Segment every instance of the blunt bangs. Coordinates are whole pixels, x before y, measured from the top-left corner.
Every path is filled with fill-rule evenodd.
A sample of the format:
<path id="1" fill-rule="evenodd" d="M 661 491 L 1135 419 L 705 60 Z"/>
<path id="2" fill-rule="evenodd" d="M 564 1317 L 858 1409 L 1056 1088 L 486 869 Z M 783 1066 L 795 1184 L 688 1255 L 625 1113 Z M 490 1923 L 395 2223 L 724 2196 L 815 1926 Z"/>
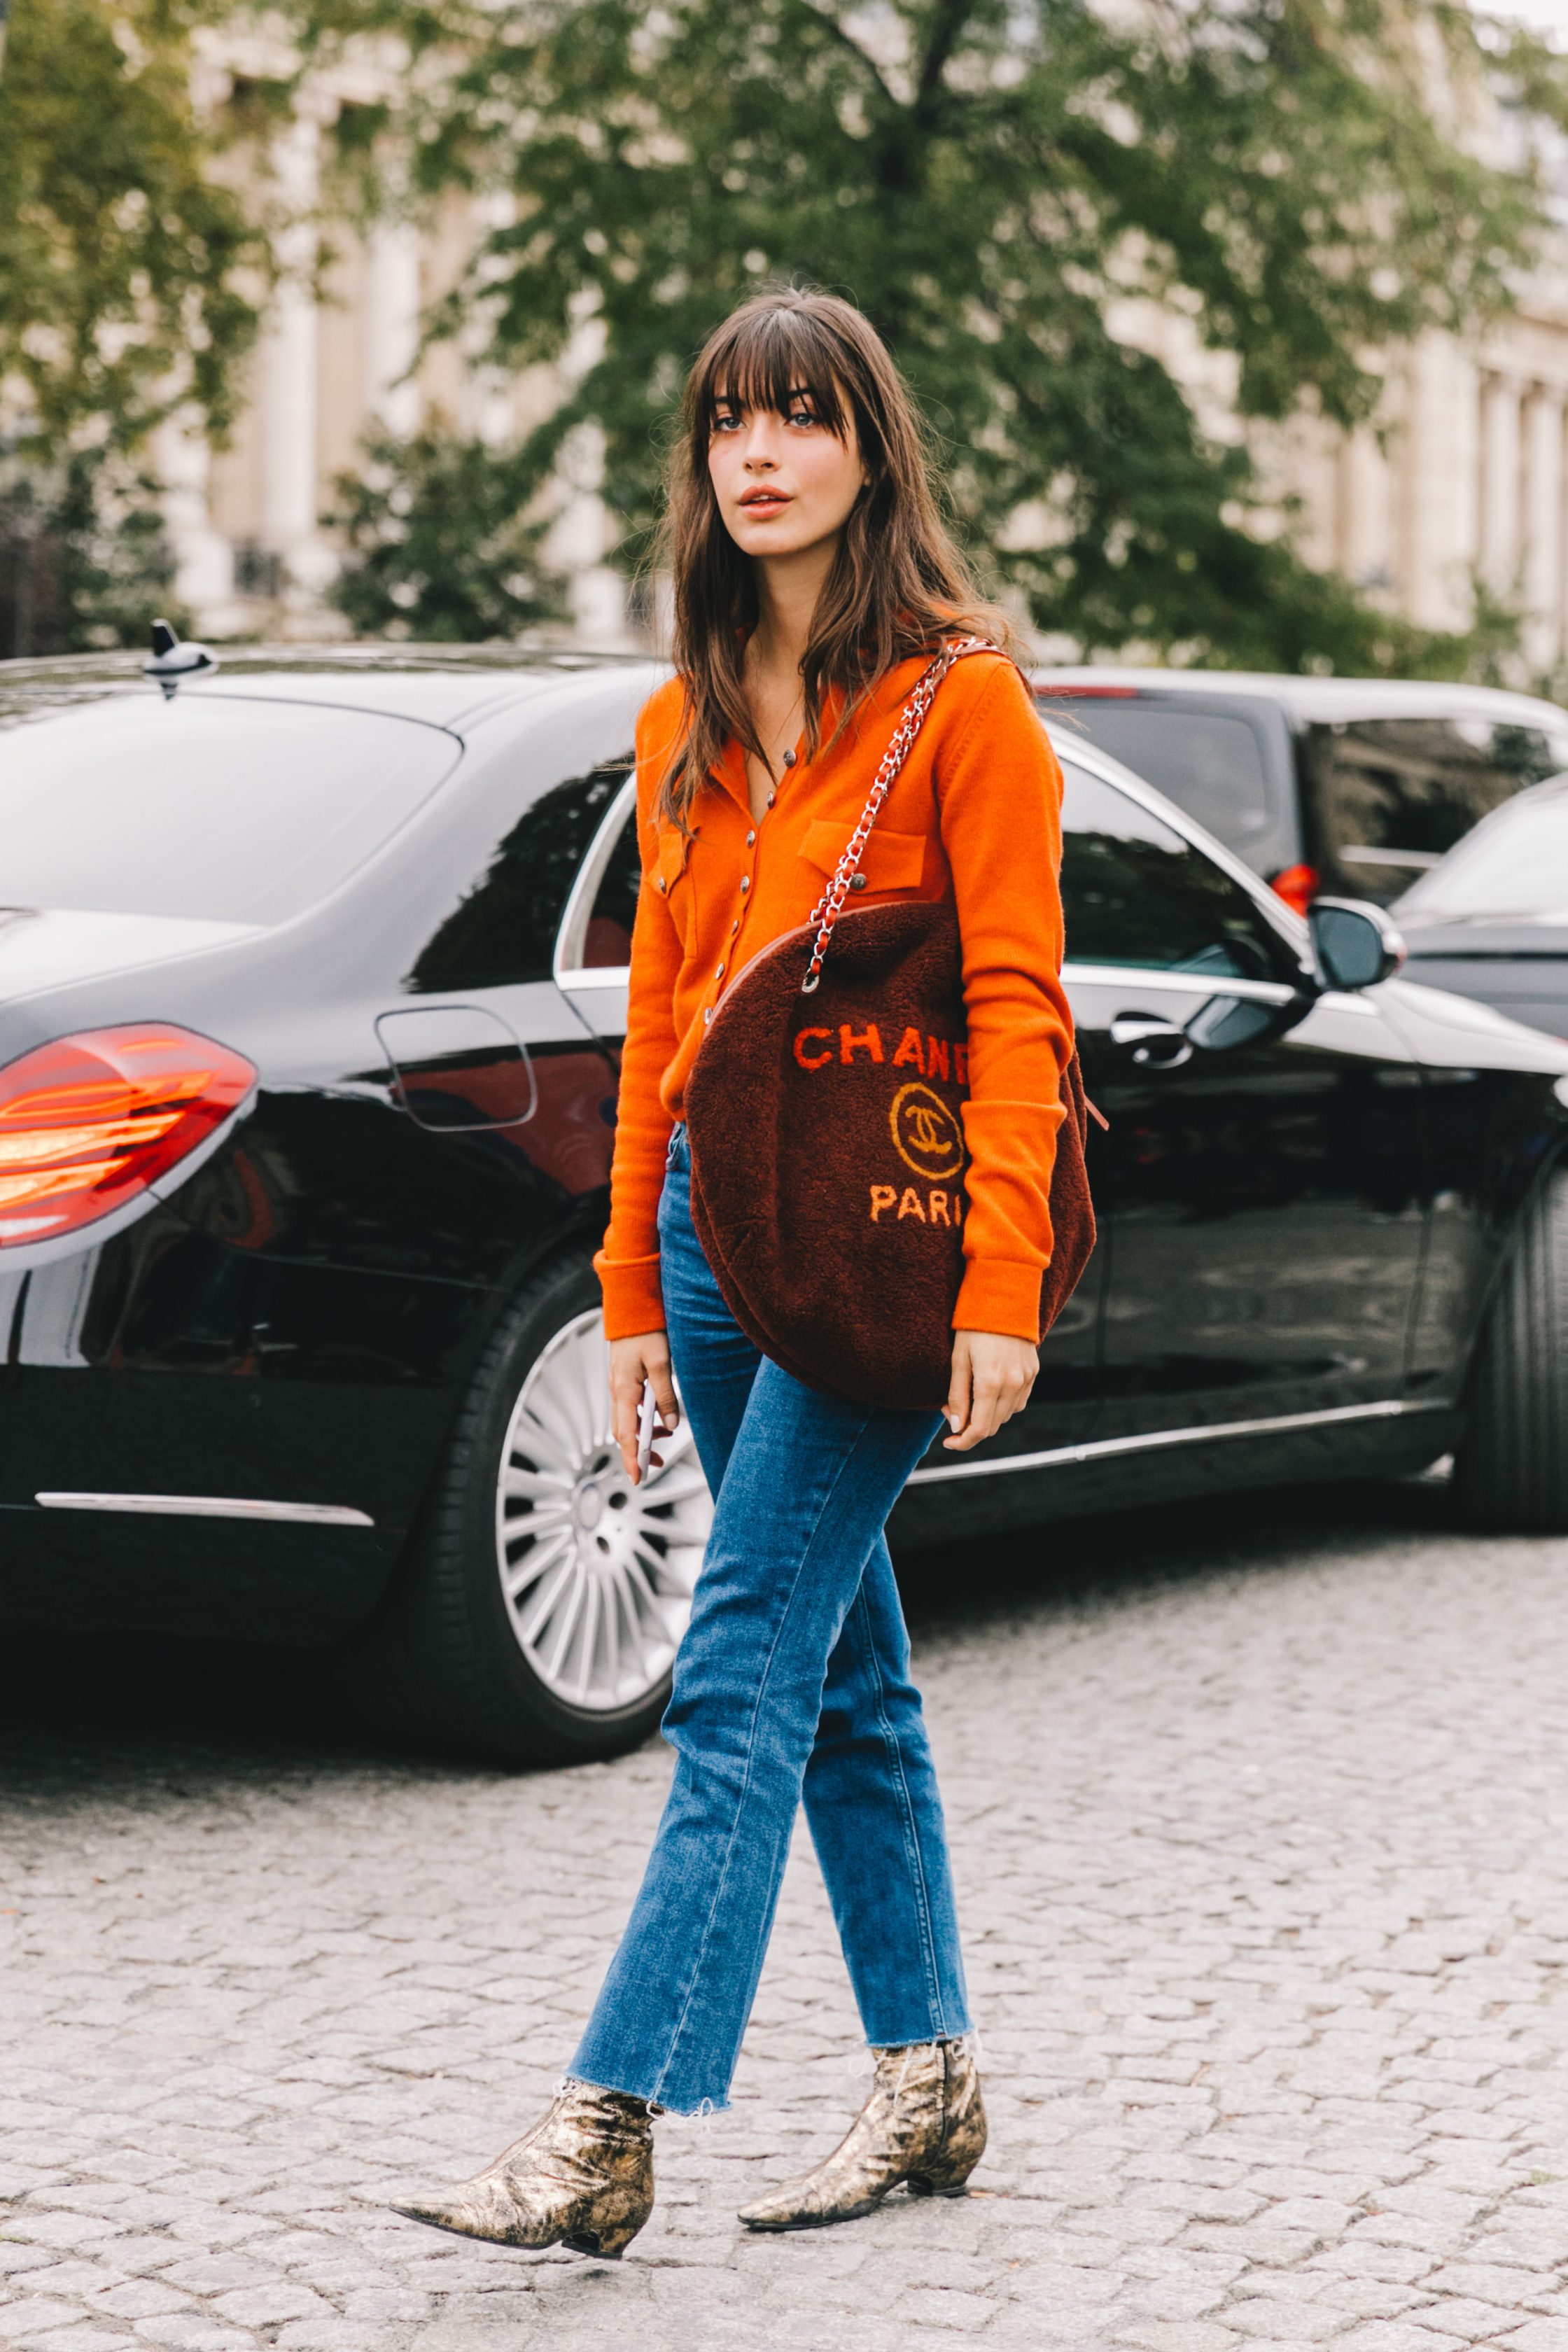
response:
<path id="1" fill-rule="evenodd" d="M 791 394 L 807 394 L 819 422 L 841 440 L 846 439 L 847 421 L 840 385 L 853 362 L 853 354 L 838 351 L 820 322 L 805 311 L 782 304 L 770 309 L 741 311 L 709 355 L 701 383 L 696 387 L 695 421 L 704 438 L 712 433 L 721 400 L 733 401 L 748 412 L 761 409 L 784 415 Z"/>
<path id="2" fill-rule="evenodd" d="M 731 738 L 761 758 L 745 677 L 746 646 L 759 619 L 758 573 L 727 530 L 711 478 L 712 436 L 721 396 L 749 412 L 787 415 L 790 394 L 807 396 L 820 423 L 846 445 L 854 427 L 868 479 L 841 529 L 830 572 L 820 588 L 800 669 L 807 760 L 815 759 L 829 725 L 836 741 L 883 675 L 913 655 L 931 656 L 952 634 L 978 634 L 1011 654 L 1016 643 L 1008 615 L 985 603 L 943 524 L 931 485 L 918 417 L 889 352 L 869 320 L 843 298 L 813 289 L 782 287 L 760 290 L 716 329 L 694 362 L 683 392 L 680 432 L 671 447 L 670 489 L 659 542 L 673 592 L 673 656 L 685 689 L 686 718 L 658 788 L 655 820 L 689 834 L 691 811 Z"/>

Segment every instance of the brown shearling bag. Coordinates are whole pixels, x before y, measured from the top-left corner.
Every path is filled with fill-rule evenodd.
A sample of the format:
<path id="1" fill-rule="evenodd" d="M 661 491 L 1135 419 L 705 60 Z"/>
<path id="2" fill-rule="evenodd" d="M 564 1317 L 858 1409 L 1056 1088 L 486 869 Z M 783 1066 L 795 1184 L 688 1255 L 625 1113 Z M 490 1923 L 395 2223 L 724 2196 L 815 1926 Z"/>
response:
<path id="1" fill-rule="evenodd" d="M 805 1383 L 865 1405 L 940 1410 L 949 1394 L 953 1315 L 963 1271 L 963 1103 L 969 1088 L 959 926 L 951 906 L 901 900 L 844 915 L 868 832 L 949 667 L 981 641 L 971 640 L 938 655 L 911 694 L 856 830 L 810 924 L 774 941 L 748 965 L 719 1005 L 685 1089 L 694 1225 L 727 1306 L 756 1347 Z M 1092 1253 L 1096 1231 L 1084 1160 L 1088 1112 L 1076 1053 L 1062 1076 L 1064 1105 L 1049 1196 L 1055 1247 L 1042 1284 L 1041 1336 L 1068 1300 Z"/>

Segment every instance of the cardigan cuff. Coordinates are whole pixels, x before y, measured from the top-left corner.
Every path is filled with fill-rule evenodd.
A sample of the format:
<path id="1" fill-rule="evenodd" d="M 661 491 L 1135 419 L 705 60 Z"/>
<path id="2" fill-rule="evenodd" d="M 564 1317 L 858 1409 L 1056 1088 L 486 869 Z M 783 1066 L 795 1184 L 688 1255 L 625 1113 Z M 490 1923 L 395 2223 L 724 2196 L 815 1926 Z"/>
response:
<path id="1" fill-rule="evenodd" d="M 612 1340 L 643 1334 L 665 1328 L 666 1318 L 659 1277 L 658 1255 L 628 1261 L 611 1261 L 603 1250 L 595 1256 L 594 1266 L 601 1284 L 604 1305 L 604 1321 L 606 1339 Z"/>
<path id="2" fill-rule="evenodd" d="M 1040 1302 L 1043 1268 L 1036 1264 L 1000 1260 L 976 1260 L 967 1263 L 952 1319 L 954 1330 L 984 1331 L 1020 1338 L 1037 1345 L 1040 1337 Z"/>

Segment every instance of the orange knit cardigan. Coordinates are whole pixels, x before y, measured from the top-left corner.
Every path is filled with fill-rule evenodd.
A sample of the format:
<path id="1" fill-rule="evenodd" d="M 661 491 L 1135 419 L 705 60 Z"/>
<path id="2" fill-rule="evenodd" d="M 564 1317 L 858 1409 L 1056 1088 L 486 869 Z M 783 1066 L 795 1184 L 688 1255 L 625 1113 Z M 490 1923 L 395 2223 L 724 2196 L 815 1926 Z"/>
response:
<path id="1" fill-rule="evenodd" d="M 1061 986 L 1060 768 L 1020 675 L 1010 661 L 984 651 L 961 659 L 948 676 L 868 840 L 856 908 L 897 898 L 952 901 L 959 919 L 969 1035 L 965 1266 L 953 1327 L 1037 1339 L 1041 1276 L 1053 1246 L 1047 1198 L 1061 1108 L 1058 1079 L 1072 1050 L 1072 1021 Z M 681 683 L 670 679 L 645 704 L 637 726 L 637 811 L 643 874 L 631 953 L 629 1015 L 620 1080 L 609 1228 L 596 1263 L 612 1339 L 663 1326 L 656 1223 L 668 1142 L 710 1012 L 750 960 L 784 932 L 805 924 L 855 825 L 907 696 L 927 664 L 919 657 L 893 668 L 832 744 L 835 709 L 824 712 L 824 748 L 808 762 L 799 749 L 760 825 L 751 817 L 742 747 L 732 738 L 693 806 L 687 835 L 654 815 L 654 800 L 685 715 Z"/>

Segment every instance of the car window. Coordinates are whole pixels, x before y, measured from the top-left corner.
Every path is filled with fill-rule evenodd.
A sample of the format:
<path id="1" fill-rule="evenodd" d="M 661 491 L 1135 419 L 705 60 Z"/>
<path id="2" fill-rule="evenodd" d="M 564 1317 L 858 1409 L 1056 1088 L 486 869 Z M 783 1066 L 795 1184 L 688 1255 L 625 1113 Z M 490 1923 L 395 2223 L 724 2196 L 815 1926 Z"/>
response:
<path id="1" fill-rule="evenodd" d="M 1561 782 L 1531 789 L 1489 816 L 1398 902 L 1400 919 L 1426 921 L 1460 920 L 1489 916 L 1568 919 L 1568 784 Z"/>
<path id="2" fill-rule="evenodd" d="M 1286 978 L 1284 945 L 1246 888 L 1128 793 L 1064 761 L 1062 887 L 1068 957 L 1071 961 L 1265 980 Z"/>
<path id="3" fill-rule="evenodd" d="M 1564 745 L 1543 730 L 1470 718 L 1435 716 L 1315 726 L 1309 732 L 1309 758 L 1318 782 L 1317 801 L 1321 861 L 1362 895 L 1386 902 L 1408 887 L 1415 875 L 1430 868 L 1482 818 L 1521 791 L 1562 771 Z"/>
<path id="4" fill-rule="evenodd" d="M 236 697 L 202 702 L 199 688 L 172 697 L 121 697 L 0 730 L 0 906 L 192 918 L 267 925 L 286 921 L 328 896 L 389 839 L 441 783 L 460 757 L 460 742 L 445 730 L 379 714 Z"/>
<path id="5" fill-rule="evenodd" d="M 548 981 L 552 974 L 554 943 L 565 903 L 582 862 L 630 771 L 630 760 L 622 760 L 566 781 L 538 798 L 496 843 L 466 890 L 446 915 L 416 959 L 405 985 L 418 994 Z"/>
<path id="6" fill-rule="evenodd" d="M 582 968 L 618 968 L 629 965 L 632 932 L 641 881 L 635 805 L 618 830 L 596 888 L 584 931 L 582 950 Z"/>
<path id="7" fill-rule="evenodd" d="M 1135 696 L 1083 694 L 1063 702 L 1068 723 L 1169 797 L 1244 858 L 1274 823 L 1261 737 L 1243 717 L 1173 708 Z M 1041 697 L 1047 721 L 1054 716 L 1048 690 Z"/>

